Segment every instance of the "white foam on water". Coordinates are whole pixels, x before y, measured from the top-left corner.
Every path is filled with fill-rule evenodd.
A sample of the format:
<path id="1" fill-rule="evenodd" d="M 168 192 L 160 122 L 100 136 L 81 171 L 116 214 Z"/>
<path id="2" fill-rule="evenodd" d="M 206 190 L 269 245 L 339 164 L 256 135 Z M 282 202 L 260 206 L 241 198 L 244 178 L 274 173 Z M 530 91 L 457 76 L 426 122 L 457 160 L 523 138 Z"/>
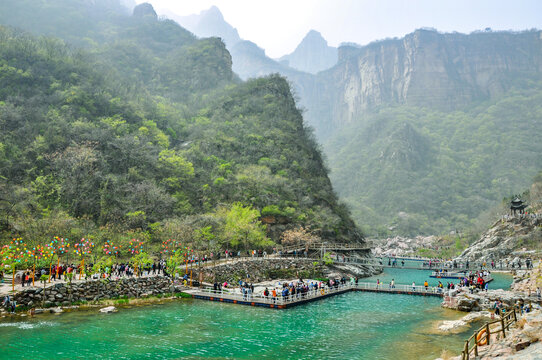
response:
<path id="1" fill-rule="evenodd" d="M 42 327 L 48 327 L 55 326 L 59 325 L 53 322 L 45 322 L 41 321 L 43 322 L 32 323 L 28 322 L 10 322 L 0 323 L 0 328 L 5 327 L 15 327 L 19 329 L 25 330 L 37 328 Z"/>

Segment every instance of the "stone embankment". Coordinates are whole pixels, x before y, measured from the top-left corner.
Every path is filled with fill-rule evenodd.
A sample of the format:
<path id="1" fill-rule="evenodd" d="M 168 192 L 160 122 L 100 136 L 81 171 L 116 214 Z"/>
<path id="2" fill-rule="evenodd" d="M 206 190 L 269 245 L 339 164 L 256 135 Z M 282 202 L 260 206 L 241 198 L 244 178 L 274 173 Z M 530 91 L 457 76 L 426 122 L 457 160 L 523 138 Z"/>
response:
<path id="1" fill-rule="evenodd" d="M 170 279 L 160 276 L 153 277 L 137 278 L 123 278 L 116 280 L 102 279 L 104 280 L 90 280 L 85 282 L 73 283 L 70 285 L 63 283 L 59 283 L 44 289 L 41 287 L 33 287 L 17 293 L 12 297 L 17 301 L 18 305 L 26 307 L 36 307 L 44 305 L 45 307 L 58 306 L 67 306 L 75 302 L 103 300 L 120 297 L 141 297 L 174 292 L 177 290 L 171 284 Z"/>

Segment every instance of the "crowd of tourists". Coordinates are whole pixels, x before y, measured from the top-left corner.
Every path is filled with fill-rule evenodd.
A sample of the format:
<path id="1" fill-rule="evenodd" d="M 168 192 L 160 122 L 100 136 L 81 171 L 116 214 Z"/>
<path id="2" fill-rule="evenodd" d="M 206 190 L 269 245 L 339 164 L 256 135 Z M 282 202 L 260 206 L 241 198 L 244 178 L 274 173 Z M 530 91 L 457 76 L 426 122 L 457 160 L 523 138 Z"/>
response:
<path id="1" fill-rule="evenodd" d="M 436 269 L 440 268 L 445 269 L 469 269 L 474 268 L 482 270 L 485 269 L 494 269 L 492 270 L 501 269 L 509 270 L 520 269 L 533 269 L 533 261 L 530 257 L 524 260 L 518 259 L 513 261 L 507 260 L 493 261 L 485 261 L 473 263 L 468 260 L 461 262 L 449 259 L 429 258 L 431 259 L 423 259 L 422 266 L 423 268 L 432 269 Z M 390 255 L 387 260 L 387 265 L 393 267 L 398 267 L 398 260 L 400 259 L 401 268 L 405 266 L 405 259 L 398 258 Z M 380 265 L 384 265 L 383 260 L 379 260 Z M 419 261 L 418 257 L 417 259 L 411 261 Z"/>
<path id="2" fill-rule="evenodd" d="M 146 276 L 159 275 L 168 276 L 166 269 L 166 263 L 164 259 L 153 263 L 147 264 L 139 268 L 130 263 L 116 263 L 109 266 L 101 267 L 97 271 L 94 267 L 94 264 L 87 264 L 83 269 L 81 265 L 67 264 L 56 264 L 51 266 L 50 269 L 46 268 L 37 269 L 35 273 L 30 268 L 16 274 L 16 281 L 20 283 L 22 287 L 30 286 L 37 281 L 39 282 L 42 275 L 50 275 L 50 281 L 59 281 L 71 279 L 75 280 L 75 277 L 79 275 L 86 280 L 102 278 L 118 278 L 138 276 Z M 4 274 L 0 273 L 0 280 L 3 284 Z"/>

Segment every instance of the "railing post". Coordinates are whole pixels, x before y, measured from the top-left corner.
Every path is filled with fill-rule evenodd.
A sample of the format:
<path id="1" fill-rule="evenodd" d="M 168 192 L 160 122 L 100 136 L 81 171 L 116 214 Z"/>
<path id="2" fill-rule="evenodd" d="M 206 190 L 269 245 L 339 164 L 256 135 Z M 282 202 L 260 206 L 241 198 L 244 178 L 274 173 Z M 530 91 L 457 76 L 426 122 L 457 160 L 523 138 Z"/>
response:
<path id="1" fill-rule="evenodd" d="M 486 326 L 486 330 L 487 344 L 489 347 L 490 343 L 490 330 L 489 323 L 487 323 Z"/>
<path id="2" fill-rule="evenodd" d="M 517 318 L 516 309 L 514 309 L 513 312 L 514 318 L 514 322 L 517 322 Z"/>
<path id="3" fill-rule="evenodd" d="M 501 326 L 503 334 L 503 337 L 506 338 L 505 324 L 504 317 L 501 317 Z"/>
<path id="4" fill-rule="evenodd" d="M 469 341 L 467 340 L 466 339 L 463 353 L 463 360 L 469 360 L 469 347 L 468 345 Z"/>

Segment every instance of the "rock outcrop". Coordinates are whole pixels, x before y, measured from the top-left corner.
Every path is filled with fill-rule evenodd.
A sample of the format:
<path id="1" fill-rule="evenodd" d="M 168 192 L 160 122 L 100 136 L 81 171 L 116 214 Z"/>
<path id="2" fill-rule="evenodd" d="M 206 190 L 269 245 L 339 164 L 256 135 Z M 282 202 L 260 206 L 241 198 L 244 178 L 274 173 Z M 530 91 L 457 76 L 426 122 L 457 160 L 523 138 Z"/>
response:
<path id="1" fill-rule="evenodd" d="M 539 341 L 542 340 L 542 313 L 539 309 L 531 313 L 524 314 L 520 320 L 509 329 L 506 338 L 499 335 L 498 339 L 494 340 L 487 346 L 479 346 L 478 351 L 479 355 L 475 359 L 488 360 L 494 359 L 511 360 L 535 360 L 542 359 L 542 343 Z M 460 360 L 462 356 L 452 357 L 452 360 Z"/>
<path id="2" fill-rule="evenodd" d="M 507 307 L 512 307 L 520 300 L 527 302 L 537 303 L 538 299 L 535 293 L 527 294 L 499 289 L 495 290 L 483 291 L 477 291 L 472 294 L 467 291 L 456 293 L 450 297 L 447 293 L 442 304 L 443 307 L 466 312 L 486 310 L 492 310 L 494 303 L 498 300 Z"/>
<path id="3" fill-rule="evenodd" d="M 148 17 L 152 19 L 156 20 L 158 16 L 154 9 L 152 5 L 148 3 L 143 3 L 141 4 L 136 6 L 133 11 L 133 16 L 135 17 L 144 18 Z"/>
<path id="4" fill-rule="evenodd" d="M 479 240 L 474 243 L 459 256 L 459 260 L 482 261 L 490 262 L 497 259 L 505 261 L 513 261 L 519 257 L 531 257 L 532 253 L 528 249 L 533 245 L 539 244 L 542 240 L 542 216 L 528 216 L 521 217 L 517 216 L 504 218 L 494 223 L 489 230 L 482 234 Z"/>
<path id="5" fill-rule="evenodd" d="M 440 238 L 435 236 L 418 236 L 414 238 L 409 238 L 397 236 L 396 237 L 384 239 L 371 239 L 373 246 L 374 246 L 372 251 L 374 256 L 406 256 L 413 255 L 419 249 L 432 249 L 437 250 L 439 246 L 439 242 Z"/>

